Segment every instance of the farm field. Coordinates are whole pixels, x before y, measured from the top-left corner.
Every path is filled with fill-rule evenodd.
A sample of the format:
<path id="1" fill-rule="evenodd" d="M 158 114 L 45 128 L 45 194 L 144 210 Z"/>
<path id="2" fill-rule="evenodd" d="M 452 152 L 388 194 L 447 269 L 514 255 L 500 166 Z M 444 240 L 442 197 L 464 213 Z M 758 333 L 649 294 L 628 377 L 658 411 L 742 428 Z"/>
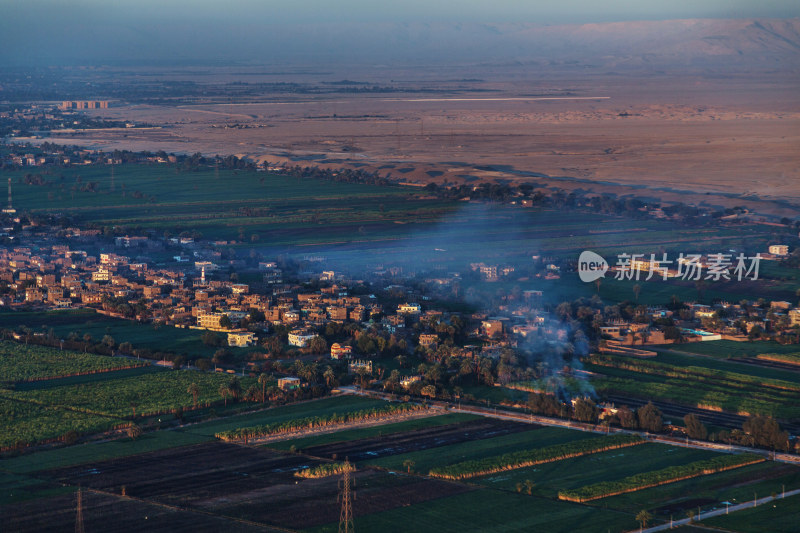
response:
<path id="1" fill-rule="evenodd" d="M 532 494 L 549 498 L 557 498 L 559 490 L 572 489 L 598 482 L 620 479 L 630 475 L 717 456 L 714 452 L 676 447 L 662 444 L 646 443 L 646 444 L 598 453 L 475 478 L 472 480 L 490 488 L 515 491 L 518 483 L 524 484 L 528 479 L 534 483 Z"/>
<path id="2" fill-rule="evenodd" d="M 168 326 L 154 328 L 152 324 L 148 324 L 107 316 L 97 313 L 92 309 L 77 309 L 73 310 L 45 311 L 40 312 L 34 311 L 0 312 L 0 320 L 6 328 L 25 326 L 35 330 L 44 327 L 51 329 L 58 338 L 66 338 L 73 332 L 81 338 L 88 333 L 97 343 L 108 333 L 118 344 L 129 342 L 136 348 L 148 349 L 155 353 L 161 351 L 194 356 L 211 357 L 217 348 L 205 345 L 201 340 L 203 330 L 185 329 Z M 258 348 L 231 348 L 237 353 L 247 353 L 259 349 Z"/>
<path id="3" fill-rule="evenodd" d="M 58 406 L 51 405 L 45 406 L 19 401 L 3 397 L 0 390 L 0 449 L 12 448 L 18 445 L 23 446 L 27 444 L 50 441 L 61 437 L 71 431 L 75 431 L 79 434 L 100 432 L 109 430 L 124 423 L 123 419 L 103 414 L 78 412 Z"/>
<path id="4" fill-rule="evenodd" d="M 480 447 L 480 442 L 486 439 L 497 443 L 496 439 L 528 431 L 531 425 L 482 418 L 468 420 L 457 423 L 431 427 L 420 428 L 402 432 L 376 436 L 309 447 L 304 450 L 307 454 L 334 459 L 348 457 L 354 462 L 362 461 L 372 465 L 379 464 L 380 458 L 438 449 L 445 457 L 455 444 L 470 443 Z M 426 469 L 419 472 L 427 473 Z"/>
<path id="5" fill-rule="evenodd" d="M 121 427 L 149 416 L 159 416 L 172 419 L 176 410 L 195 408 L 195 398 L 188 392 L 189 384 L 198 384 L 197 407 L 204 408 L 215 406 L 224 412 L 229 410 L 219 391 L 220 385 L 231 382 L 232 376 L 186 370 L 170 370 L 149 366 L 128 367 L 140 364 L 136 360 L 78 353 L 42 347 L 3 342 L 0 364 L 5 381 L 0 390 L 0 449 L 52 441 L 70 435 L 72 440 L 83 435 L 102 432 Z M 256 382 L 255 378 L 245 377 L 240 380 L 242 392 Z M 240 408 L 231 402 L 230 410 Z"/>
<path id="6" fill-rule="evenodd" d="M 76 385 L 69 385 L 55 388 L 0 392 L 6 398 L 45 406 L 64 405 L 78 411 L 106 416 L 123 417 L 138 416 L 148 416 L 171 413 L 176 408 L 189 409 L 193 407 L 193 396 L 186 391 L 191 383 L 195 383 L 199 386 L 198 405 L 207 405 L 219 403 L 221 399 L 219 386 L 233 379 L 228 375 L 186 370 L 165 370 L 132 377 L 126 377 Z M 254 378 L 243 377 L 241 381 L 243 391 L 256 382 Z"/>
<path id="7" fill-rule="evenodd" d="M 780 499 L 768 504 L 760 506 L 755 509 L 746 509 L 731 515 L 724 515 L 702 520 L 700 525 L 717 528 L 738 533 L 759 533 L 765 531 L 764 527 L 767 523 L 771 533 L 792 533 L 797 531 L 800 523 L 800 496 L 795 495 L 785 499 Z"/>
<path id="8" fill-rule="evenodd" d="M 671 402 L 688 406 L 718 408 L 734 414 L 763 414 L 785 419 L 800 419 L 800 410 L 795 401 L 800 391 L 799 375 L 733 363 L 718 364 L 713 360 L 675 356 L 670 354 L 650 360 L 643 360 L 600 353 L 587 359 L 586 369 L 599 374 L 591 380 L 599 394 L 618 395 Z"/>
<path id="9" fill-rule="evenodd" d="M 377 438 L 430 428 L 473 421 L 482 419 L 479 416 L 459 413 L 433 416 L 401 422 L 347 430 L 343 430 L 332 433 L 274 442 L 267 445 L 270 449 L 281 450 L 288 450 L 294 447 L 295 449 L 308 452 L 310 450 L 319 451 L 323 447 L 354 441 L 364 441 L 364 439 Z"/>
<path id="10" fill-rule="evenodd" d="M 263 449 L 213 442 L 126 458 L 43 472 L 38 475 L 71 484 L 82 481 L 86 487 L 119 494 L 124 486 L 127 495 L 160 503 L 169 504 L 216 514 L 295 529 L 309 527 L 338 519 L 339 506 L 337 502 L 338 478 L 300 479 L 293 474 L 297 471 L 320 463 L 303 456 L 281 454 Z M 469 487 L 405 476 L 393 476 L 379 471 L 365 470 L 355 474 L 359 495 L 354 511 L 357 516 L 366 510 L 377 511 L 466 491 Z"/>
<path id="11" fill-rule="evenodd" d="M 183 430 L 162 430 L 146 433 L 136 439 L 124 438 L 99 442 L 89 442 L 71 446 L 38 451 L 33 453 L 0 459 L 0 471 L 24 474 L 33 474 L 39 471 L 83 464 L 185 446 L 212 441 L 210 437 L 189 433 Z"/>
<path id="12" fill-rule="evenodd" d="M 252 525 L 233 519 L 188 511 L 140 501 L 116 495 L 84 490 L 82 494 L 82 507 L 83 523 L 85 531 L 107 531 L 111 523 L 115 532 L 165 531 L 176 532 L 197 532 L 229 531 L 239 533 L 278 531 L 261 525 Z M 76 498 L 75 489 L 71 488 L 68 493 L 9 505 L 0 505 L 5 527 L 17 533 L 35 533 L 43 530 L 63 532 L 75 531 Z"/>
<path id="13" fill-rule="evenodd" d="M 690 353 L 725 359 L 728 358 L 744 358 L 756 356 L 760 354 L 769 353 L 783 354 L 788 353 L 796 353 L 798 350 L 796 346 L 790 345 L 783 345 L 773 342 L 756 341 L 750 342 L 741 342 L 726 340 L 720 340 L 716 341 L 712 341 L 682 344 L 669 346 L 670 350 Z"/>
<path id="14" fill-rule="evenodd" d="M 19 531 L 36 531 L 41 517 L 22 514 L 31 505 L 47 506 L 47 519 L 58 518 L 73 526 L 76 485 L 84 487 L 86 523 L 127 513 L 131 517 L 122 530 L 136 530 L 139 518 L 152 515 L 153 523 L 184 532 L 184 522 L 199 531 L 281 527 L 312 532 L 336 531 L 339 517 L 339 476 L 303 480 L 294 475 L 296 471 L 347 457 L 356 462 L 354 516 L 359 531 L 509 531 L 538 529 L 548 531 L 626 531 L 636 527 L 635 514 L 646 507 L 660 520 L 668 520 L 670 512 L 699 505 L 709 508 L 725 498 L 747 499 L 754 490 L 766 494 L 785 484 L 787 488 L 800 486 L 800 468 L 768 462 L 581 504 L 556 500 L 558 491 L 719 456 L 712 452 L 648 443 L 475 478 L 469 484 L 407 475 L 404 460 L 414 461 L 412 471 L 426 473 L 432 467 L 516 451 L 596 438 L 598 434 L 457 414 L 448 414 L 285 441 L 276 446 L 244 446 L 217 441 L 212 435 L 221 431 L 294 419 L 370 409 L 385 402 L 353 396 L 341 396 L 282 406 L 145 434 L 141 438 L 83 444 L 0 460 L 0 513 L 15 505 L 11 518 Z M 531 495 L 517 490 L 517 483 L 533 482 Z M 294 445 L 302 454 L 275 450 Z"/>
<path id="15" fill-rule="evenodd" d="M 545 531 L 554 533 L 612 531 L 624 531 L 633 528 L 636 524 L 633 515 L 602 509 L 595 509 L 585 506 L 489 489 L 480 489 L 460 494 L 446 496 L 410 506 L 404 506 L 381 512 L 368 514 L 353 521 L 360 530 L 379 532 L 404 532 L 408 531 L 437 533 L 441 532 L 454 533 L 496 531 L 501 532 L 524 531 Z M 324 526 L 306 530 L 315 533 L 337 532 L 338 523 L 330 523 Z"/>
<path id="16" fill-rule="evenodd" d="M 397 471 L 407 470 L 403 464 L 407 459 L 414 462 L 413 471 L 425 474 L 432 468 L 468 460 L 479 459 L 531 448 L 542 447 L 595 437 L 596 434 L 549 427 L 538 427 L 516 422 L 504 422 L 508 424 L 522 426 L 522 430 L 509 434 L 476 440 L 464 440 L 445 446 L 440 446 L 414 451 L 413 441 L 404 447 L 392 451 L 391 455 L 365 460 L 366 464 Z M 344 450 L 339 453 L 350 453 Z"/>
<path id="17" fill-rule="evenodd" d="M 312 416 L 325 416 L 345 413 L 385 406 L 387 401 L 364 398 L 356 396 L 342 395 L 277 407 L 250 413 L 208 421 L 190 426 L 184 429 L 190 433 L 214 438 L 215 434 L 240 428 L 276 423 Z"/>
<path id="18" fill-rule="evenodd" d="M 227 241 L 229 246 L 250 249 L 270 255 L 287 252 L 298 256 L 323 252 L 332 268 L 365 269 L 387 264 L 405 265 L 411 271 L 426 268 L 464 266 L 477 260 L 528 263 L 532 254 L 574 258 L 583 249 L 593 249 L 613 263 L 617 253 L 677 252 L 726 250 L 732 247 L 762 249 L 771 235 L 759 227 L 719 228 L 684 228 L 656 220 L 636 220 L 611 215 L 538 208 L 523 209 L 495 204 L 447 201 L 424 195 L 426 191 L 415 187 L 380 186 L 288 177 L 259 172 L 221 170 L 179 171 L 171 165 L 125 165 L 115 166 L 115 188 L 111 190 L 111 167 L 99 166 L 46 170 L 42 177 L 46 185 L 15 185 L 15 199 L 20 208 L 38 213 L 58 213 L 73 217 L 76 223 L 110 226 L 133 233 L 197 231 L 206 239 Z M 730 301 L 759 296 L 787 299 L 795 297 L 783 270 L 767 271 L 756 287 L 745 283 L 714 283 L 705 290 L 704 298 L 723 298 Z M 684 300 L 698 297 L 692 282 L 641 282 L 640 303 L 665 303 L 674 295 Z M 549 288 L 563 299 L 593 294 L 594 289 L 570 280 L 533 281 L 530 288 Z M 632 300 L 634 281 L 605 280 L 599 291 L 602 298 L 612 301 Z M 25 174 L 14 170 L 8 174 L 15 182 Z M 602 226 L 603 232 L 586 230 Z"/>
<path id="19" fill-rule="evenodd" d="M 104 372 L 117 369 L 139 366 L 146 364 L 134 361 L 91 355 L 70 351 L 61 351 L 53 348 L 38 346 L 23 346 L 14 342 L 0 341 L 0 384 L 49 379 L 57 377 L 80 375 Z"/>
<path id="20" fill-rule="evenodd" d="M 704 509 L 721 508 L 721 502 L 728 501 L 740 503 L 751 500 L 755 494 L 762 496 L 781 492 L 782 488 L 800 488 L 800 470 L 797 466 L 768 462 L 760 463 L 710 475 L 693 478 L 643 490 L 596 500 L 588 504 L 635 513 L 642 509 L 647 509 L 662 520 L 669 520 L 669 516 L 684 517 L 687 510 L 697 510 L 698 506 Z"/>
<path id="21" fill-rule="evenodd" d="M 777 380 L 800 384 L 800 372 L 794 373 L 780 369 L 746 363 L 749 359 L 736 358 L 732 359 L 722 359 L 669 350 L 654 349 L 660 354 L 652 361 L 680 367 L 696 367 L 715 371 L 736 373 L 749 376 L 753 378 L 769 380 Z"/>

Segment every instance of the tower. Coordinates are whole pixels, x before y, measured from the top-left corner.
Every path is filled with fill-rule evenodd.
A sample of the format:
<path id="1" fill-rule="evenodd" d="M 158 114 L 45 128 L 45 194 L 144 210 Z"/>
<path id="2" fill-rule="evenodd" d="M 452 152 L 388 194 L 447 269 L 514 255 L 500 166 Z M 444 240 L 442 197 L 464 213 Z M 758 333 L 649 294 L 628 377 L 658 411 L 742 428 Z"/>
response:
<path id="1" fill-rule="evenodd" d="M 202 266 L 201 269 L 201 284 L 205 286 L 206 284 L 205 270 L 205 266 Z"/>
<path id="2" fill-rule="evenodd" d="M 83 533 L 85 532 L 83 520 L 82 503 L 82 491 L 79 485 L 77 493 L 76 518 L 75 527 L 75 533 Z"/>
<path id="3" fill-rule="evenodd" d="M 344 465 L 344 473 L 343 478 L 340 483 L 340 489 L 341 509 L 338 533 L 354 533 L 352 506 L 352 500 L 355 496 L 354 492 L 351 493 L 351 486 L 350 473 L 352 469 L 350 461 L 346 459 Z"/>
<path id="4" fill-rule="evenodd" d="M 6 214 L 13 214 L 17 211 L 13 208 L 12 201 L 11 178 L 8 178 L 8 208 L 3 210 L 2 212 Z"/>

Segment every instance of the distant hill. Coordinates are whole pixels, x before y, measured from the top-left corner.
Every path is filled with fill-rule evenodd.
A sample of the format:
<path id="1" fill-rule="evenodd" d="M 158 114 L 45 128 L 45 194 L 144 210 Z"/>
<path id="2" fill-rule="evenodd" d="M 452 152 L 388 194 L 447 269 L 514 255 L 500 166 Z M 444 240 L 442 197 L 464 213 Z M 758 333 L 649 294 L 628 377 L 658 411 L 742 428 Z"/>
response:
<path id="1" fill-rule="evenodd" d="M 355 60 L 389 58 L 400 61 L 418 61 L 424 58 L 435 61 L 482 62 L 513 61 L 552 64 L 599 64 L 612 66 L 691 65 L 705 66 L 715 64 L 744 67 L 800 67 L 800 19 L 740 20 L 692 19 L 686 20 L 627 22 L 553 26 L 526 24 L 448 24 L 318 25 L 306 28 L 309 41 L 298 50 L 350 50 L 349 58 Z"/>
<path id="2" fill-rule="evenodd" d="M 800 69 L 800 19 L 727 20 L 703 19 L 627 22 L 548 26 L 525 23 L 482 24 L 478 23 L 342 23 L 274 25 L 260 21 L 241 21 L 234 29 L 229 22 L 177 22 L 153 18 L 144 26 L 134 21 L 97 25 L 87 21 L 68 28 L 69 35 L 60 35 L 58 29 L 35 27 L 25 28 L 24 46 L 12 35 L 0 36 L 0 45 L 9 52 L 0 62 L 30 63 L 57 62 L 69 64 L 98 62 L 187 63 L 210 62 L 331 65 L 348 64 L 407 66 L 445 63 L 530 63 L 555 66 L 568 65 L 659 68 L 673 66 L 716 67 L 750 69 Z"/>

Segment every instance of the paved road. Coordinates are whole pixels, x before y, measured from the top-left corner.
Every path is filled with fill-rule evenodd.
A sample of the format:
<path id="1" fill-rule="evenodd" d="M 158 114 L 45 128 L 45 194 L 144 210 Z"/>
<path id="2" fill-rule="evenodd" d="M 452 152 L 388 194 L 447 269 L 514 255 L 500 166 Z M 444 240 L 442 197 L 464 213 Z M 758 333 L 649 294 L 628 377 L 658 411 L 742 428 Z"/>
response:
<path id="1" fill-rule="evenodd" d="M 756 506 L 771 502 L 786 497 L 800 494 L 800 489 L 795 489 L 774 497 L 770 496 L 756 500 L 730 506 L 726 510 L 725 508 L 704 512 L 694 518 L 695 522 L 721 515 L 746 509 L 751 509 Z M 633 530 L 629 533 L 635 533 L 637 532 L 646 533 L 662 531 L 691 523 L 689 518 L 682 519 L 641 530 L 639 529 Z"/>

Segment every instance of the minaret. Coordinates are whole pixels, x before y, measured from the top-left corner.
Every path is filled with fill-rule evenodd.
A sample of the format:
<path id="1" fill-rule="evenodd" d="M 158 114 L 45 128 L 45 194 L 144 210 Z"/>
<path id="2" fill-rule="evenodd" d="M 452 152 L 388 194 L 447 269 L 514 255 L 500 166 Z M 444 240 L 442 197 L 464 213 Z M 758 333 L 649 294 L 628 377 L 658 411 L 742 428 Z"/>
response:
<path id="1" fill-rule="evenodd" d="M 202 266 L 201 269 L 201 283 L 204 287 L 206 285 L 205 270 L 205 266 Z"/>
<path id="2" fill-rule="evenodd" d="M 2 212 L 6 214 L 13 214 L 17 211 L 13 208 L 12 201 L 11 178 L 8 178 L 8 208 L 3 210 Z"/>

